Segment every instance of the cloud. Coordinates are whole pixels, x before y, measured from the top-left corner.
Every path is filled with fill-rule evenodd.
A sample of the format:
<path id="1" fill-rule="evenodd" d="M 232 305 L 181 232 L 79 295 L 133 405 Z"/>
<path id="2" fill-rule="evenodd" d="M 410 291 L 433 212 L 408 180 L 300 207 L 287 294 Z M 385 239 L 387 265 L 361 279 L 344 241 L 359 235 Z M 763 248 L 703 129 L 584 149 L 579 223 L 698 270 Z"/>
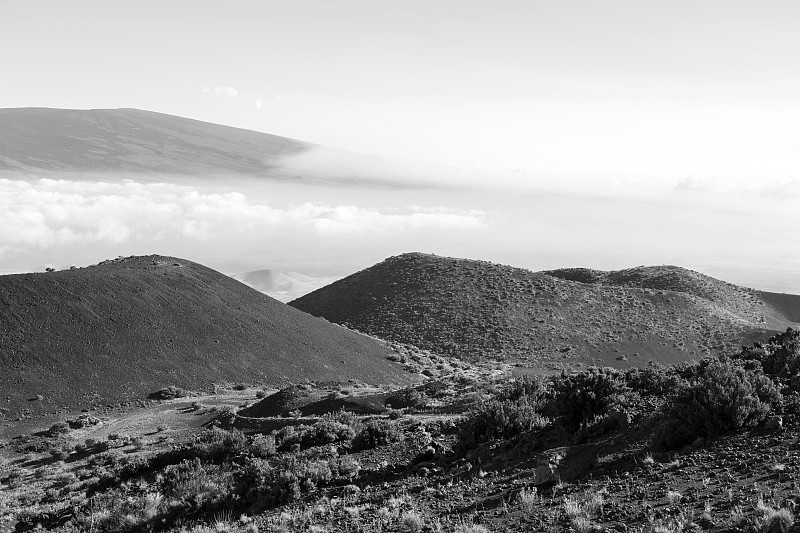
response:
<path id="1" fill-rule="evenodd" d="M 213 88 L 207 86 L 202 89 L 202 93 L 217 96 L 234 97 L 238 96 L 238 90 L 232 87 L 228 86 L 217 86 Z"/>
<path id="2" fill-rule="evenodd" d="M 255 106 L 257 110 L 261 110 L 264 106 L 264 104 L 263 100 L 259 98 L 260 99 L 256 99 L 255 104 Z"/>
<path id="3" fill-rule="evenodd" d="M 676 190 L 683 191 L 713 191 L 719 189 L 722 183 L 720 179 L 716 177 L 701 177 L 689 176 L 680 180 L 679 180 L 675 187 Z"/>
<path id="4" fill-rule="evenodd" d="M 382 208 L 353 205 L 331 205 L 313 202 L 275 206 L 261 198 L 252 198 L 240 192 L 205 192 L 190 186 L 162 183 L 142 183 L 130 180 L 120 183 L 40 179 L 32 182 L 0 178 L 0 252 L 16 247 L 90 246 L 96 244 L 112 244 L 168 242 L 188 239 L 197 242 L 213 240 L 249 239 L 253 236 L 292 235 L 299 240 L 356 236 L 385 236 L 417 231 L 482 229 L 487 226 L 487 215 L 483 211 L 454 209 L 446 207 L 404 207 Z"/>
<path id="5" fill-rule="evenodd" d="M 792 177 L 781 180 L 773 180 L 762 185 L 759 192 L 762 196 L 776 198 L 795 198 L 800 197 L 800 179 Z"/>

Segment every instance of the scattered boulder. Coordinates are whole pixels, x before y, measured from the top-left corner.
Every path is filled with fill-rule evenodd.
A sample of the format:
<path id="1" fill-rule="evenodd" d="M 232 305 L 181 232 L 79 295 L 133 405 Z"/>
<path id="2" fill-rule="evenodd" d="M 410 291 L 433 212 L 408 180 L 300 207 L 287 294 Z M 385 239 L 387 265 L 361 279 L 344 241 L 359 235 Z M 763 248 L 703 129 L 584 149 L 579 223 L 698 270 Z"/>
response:
<path id="1" fill-rule="evenodd" d="M 590 471 L 596 465 L 599 445 L 595 444 L 584 444 L 573 446 L 556 448 L 544 451 L 537 456 L 537 465 L 533 475 L 533 485 L 539 485 L 552 482 L 564 481 L 568 482 L 576 480 Z"/>
<path id="2" fill-rule="evenodd" d="M 764 425 L 764 429 L 768 431 L 773 431 L 781 429 L 783 425 L 783 420 L 781 416 L 776 415 L 770 417 L 765 421 Z"/>

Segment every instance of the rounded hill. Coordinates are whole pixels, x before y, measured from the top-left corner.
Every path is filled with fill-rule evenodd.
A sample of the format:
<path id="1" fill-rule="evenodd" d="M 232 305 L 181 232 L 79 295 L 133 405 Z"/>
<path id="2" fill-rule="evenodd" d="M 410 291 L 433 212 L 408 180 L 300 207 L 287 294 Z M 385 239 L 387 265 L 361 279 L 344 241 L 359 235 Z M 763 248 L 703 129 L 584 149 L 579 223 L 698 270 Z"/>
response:
<path id="1" fill-rule="evenodd" d="M 85 407 L 90 404 L 143 398 L 150 392 L 172 384 L 189 389 L 210 387 L 214 383 L 240 381 L 282 385 L 307 379 L 336 379 L 357 378 L 370 383 L 402 383 L 410 380 L 400 366 L 385 359 L 390 351 L 377 341 L 296 310 L 218 272 L 186 260 L 160 256 L 121 258 L 90 267 L 56 272 L 0 276 L 0 386 L 9 410 L 20 408 L 34 412 Z"/>
<path id="2" fill-rule="evenodd" d="M 488 262 L 412 253 L 391 258 L 291 302 L 298 309 L 382 338 L 411 343 L 430 350 L 468 358 L 487 356 L 518 363 L 568 360 L 574 362 L 618 366 L 645 365 L 650 358 L 666 363 L 694 359 L 762 337 L 765 330 L 779 331 L 792 324 L 792 319 L 760 297 L 760 293 L 677 267 L 644 267 L 612 272 L 583 269 L 564 269 L 545 272 L 536 272 Z"/>

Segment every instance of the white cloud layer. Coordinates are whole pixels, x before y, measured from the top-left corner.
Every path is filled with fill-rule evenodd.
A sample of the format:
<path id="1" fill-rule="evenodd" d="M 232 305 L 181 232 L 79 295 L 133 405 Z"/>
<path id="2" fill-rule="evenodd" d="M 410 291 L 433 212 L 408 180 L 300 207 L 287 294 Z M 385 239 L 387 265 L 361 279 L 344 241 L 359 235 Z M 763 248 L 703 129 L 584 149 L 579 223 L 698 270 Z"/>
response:
<path id="1" fill-rule="evenodd" d="M 238 90 L 232 87 L 228 86 L 217 86 L 212 88 L 210 87 L 204 87 L 202 90 L 204 94 L 219 96 L 235 97 L 238 96 Z"/>
<path id="2" fill-rule="evenodd" d="M 178 239 L 201 241 L 258 236 L 274 233 L 301 235 L 311 239 L 359 236 L 374 237 L 394 235 L 416 230 L 472 230 L 487 227 L 487 218 L 485 212 L 474 210 L 457 210 L 444 207 L 415 207 L 376 208 L 353 205 L 329 205 L 313 202 L 275 206 L 262 199 L 252 199 L 239 192 L 204 192 L 192 187 L 165 183 L 147 184 L 129 180 L 118 183 L 41 179 L 34 181 L 0 179 L 0 251 L 18 247 L 44 247 L 167 241 Z"/>

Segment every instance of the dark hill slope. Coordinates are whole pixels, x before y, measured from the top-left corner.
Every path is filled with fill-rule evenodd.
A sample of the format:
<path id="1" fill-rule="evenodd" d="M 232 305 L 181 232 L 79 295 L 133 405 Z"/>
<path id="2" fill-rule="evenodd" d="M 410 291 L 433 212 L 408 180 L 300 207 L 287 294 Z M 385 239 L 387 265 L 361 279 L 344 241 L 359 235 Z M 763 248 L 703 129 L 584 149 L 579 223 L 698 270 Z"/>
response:
<path id="1" fill-rule="evenodd" d="M 384 359 L 389 351 L 376 341 L 298 311 L 209 268 L 185 260 L 158 256 L 117 259 L 92 267 L 49 273 L 0 276 L 0 391 L 13 407 L 23 404 L 34 410 L 53 410 L 59 406 L 84 407 L 91 402 L 144 398 L 151 391 L 172 384 L 191 389 L 227 381 L 263 382 L 278 385 L 310 379 L 356 378 L 373 383 L 408 382 L 409 378 L 399 366 Z M 45 401 L 26 401 L 40 393 Z"/>
<path id="2" fill-rule="evenodd" d="M 384 338 L 411 343 L 427 349 L 467 357 L 483 355 L 501 357 L 514 362 L 567 361 L 625 366 L 645 364 L 649 358 L 668 363 L 697 357 L 764 337 L 764 330 L 781 330 L 794 322 L 759 297 L 759 293 L 676 267 L 641 268 L 609 273 L 584 269 L 536 272 L 485 262 L 414 253 L 393 257 L 296 300 L 289 304 L 309 313 Z"/>
<path id="3" fill-rule="evenodd" d="M 61 171 L 161 173 L 192 175 L 218 175 L 229 173 L 276 177 L 274 171 L 284 157 L 307 151 L 315 145 L 287 138 L 158 113 L 133 109 L 76 110 L 35 108 L 0 109 L 0 170 L 38 170 Z"/>

